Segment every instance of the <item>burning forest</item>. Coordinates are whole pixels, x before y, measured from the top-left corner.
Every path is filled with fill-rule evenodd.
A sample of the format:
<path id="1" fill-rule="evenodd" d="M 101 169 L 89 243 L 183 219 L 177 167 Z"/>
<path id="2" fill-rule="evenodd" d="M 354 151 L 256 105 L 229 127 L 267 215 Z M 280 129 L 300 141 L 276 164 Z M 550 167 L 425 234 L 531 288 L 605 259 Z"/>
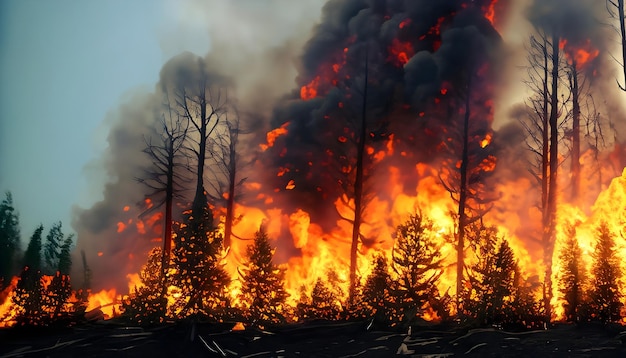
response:
<path id="1" fill-rule="evenodd" d="M 3 266 L 2 325 L 46 325 L 115 317 L 139 324 L 154 324 L 191 318 L 219 322 L 238 322 L 235 328 L 262 327 L 316 320 L 372 322 L 381 327 L 406 327 L 425 321 L 472 326 L 502 326 L 526 329 L 546 327 L 555 322 L 626 322 L 624 299 L 626 244 L 624 236 L 626 192 L 623 73 L 622 48 L 626 48 L 623 1 L 568 1 L 514 2 L 503 0 L 330 0 L 323 6 L 321 18 L 298 49 L 291 43 L 245 59 L 234 58 L 233 44 L 216 41 L 215 50 L 203 57 L 186 52 L 167 61 L 152 92 L 134 96 L 117 110 L 108 139 L 109 147 L 103 162 L 110 180 L 103 190 L 103 200 L 86 209 L 77 209 L 72 224 L 77 236 L 66 238 L 57 226 L 42 268 L 42 227 L 33 233 L 19 272 Z M 2 240 L 13 240 L 19 233 L 9 194 L 2 205 Z M 285 81 L 282 67 L 295 58 L 297 74 Z"/>

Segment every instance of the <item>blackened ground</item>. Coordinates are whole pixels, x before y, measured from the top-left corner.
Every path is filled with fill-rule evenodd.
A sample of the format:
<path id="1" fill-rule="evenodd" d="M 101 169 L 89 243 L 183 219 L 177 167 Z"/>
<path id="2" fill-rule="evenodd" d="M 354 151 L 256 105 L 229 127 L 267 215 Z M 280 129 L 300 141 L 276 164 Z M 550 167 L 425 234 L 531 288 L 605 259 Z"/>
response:
<path id="1" fill-rule="evenodd" d="M 62 329 L 0 329 L 0 357 L 240 357 L 388 357 L 392 356 L 425 357 L 448 357 L 457 356 L 482 357 L 626 357 L 626 327 L 611 325 L 589 325 L 581 326 L 561 324 L 550 329 L 521 332 L 509 332 L 492 328 L 471 330 L 441 326 L 413 327 L 410 333 L 379 330 L 369 327 L 367 322 L 338 323 L 334 322 L 316 322 L 288 325 L 269 330 L 247 329 L 243 331 L 231 331 L 233 324 L 219 324 L 181 322 L 149 328 L 142 328 L 125 325 L 118 321 L 110 320 Z"/>

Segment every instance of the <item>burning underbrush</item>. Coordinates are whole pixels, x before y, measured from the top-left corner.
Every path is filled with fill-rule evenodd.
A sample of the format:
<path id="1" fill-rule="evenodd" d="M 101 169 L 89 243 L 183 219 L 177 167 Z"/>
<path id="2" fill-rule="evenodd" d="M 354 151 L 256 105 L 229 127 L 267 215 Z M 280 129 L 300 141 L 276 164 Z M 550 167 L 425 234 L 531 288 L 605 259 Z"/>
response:
<path id="1" fill-rule="evenodd" d="M 277 101 L 266 122 L 235 109 L 231 79 L 216 70 L 210 59 L 184 54 L 165 64 L 156 92 L 122 109 L 124 120 L 110 133 L 110 174 L 119 180 L 105 187 L 105 200 L 77 214 L 78 250 L 83 250 L 83 291 L 71 291 L 68 274 L 45 275 L 28 267 L 3 290 L 0 312 L 4 325 L 46 325 L 60 317 L 82 320 L 117 317 L 144 325 L 191 318 L 216 322 L 237 321 L 237 327 L 274 325 L 315 320 L 364 320 L 384 327 L 406 327 L 423 321 L 450 322 L 476 326 L 495 325 L 527 329 L 544 326 L 556 321 L 585 322 L 620 322 L 624 319 L 622 289 L 626 275 L 619 265 L 626 256 L 623 207 L 626 200 L 626 172 L 618 176 L 624 165 L 617 138 L 610 154 L 600 118 L 590 106 L 582 122 L 578 76 L 600 80 L 601 47 L 589 38 L 565 31 L 533 39 L 536 76 L 546 75 L 530 89 L 539 88 L 516 114 L 520 122 L 494 126 L 499 91 L 505 87 L 505 43 L 499 32 L 508 1 L 330 1 L 302 52 L 297 86 Z M 566 87 L 568 81 L 570 97 L 551 99 Z M 251 135 L 241 128 L 245 123 L 258 130 Z M 550 93 L 549 73 L 556 73 Z M 144 173 L 139 183 L 128 179 Z"/>

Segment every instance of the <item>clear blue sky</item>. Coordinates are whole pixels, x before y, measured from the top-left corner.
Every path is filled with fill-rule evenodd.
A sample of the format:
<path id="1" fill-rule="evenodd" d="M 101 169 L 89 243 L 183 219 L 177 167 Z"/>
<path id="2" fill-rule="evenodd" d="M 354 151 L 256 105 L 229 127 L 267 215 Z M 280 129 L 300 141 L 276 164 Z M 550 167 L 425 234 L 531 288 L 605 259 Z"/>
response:
<path id="1" fill-rule="evenodd" d="M 141 86 L 151 88 L 157 82 L 161 65 L 170 57 L 185 49 L 204 54 L 209 48 L 208 32 L 198 23 L 189 25 L 174 9 L 175 0 L 57 0 L 53 1 L 23 0 L 1 0 L 0 5 L 0 191 L 11 190 L 20 216 L 23 242 L 27 241 L 36 226 L 41 222 L 47 229 L 54 221 L 63 220 L 65 232 L 71 232 L 71 207 L 76 204 L 86 207 L 98 199 L 102 186 L 89 182 L 84 168 L 99 157 L 104 148 L 108 128 L 102 124 L 108 111 L 114 109 L 129 91 Z"/>

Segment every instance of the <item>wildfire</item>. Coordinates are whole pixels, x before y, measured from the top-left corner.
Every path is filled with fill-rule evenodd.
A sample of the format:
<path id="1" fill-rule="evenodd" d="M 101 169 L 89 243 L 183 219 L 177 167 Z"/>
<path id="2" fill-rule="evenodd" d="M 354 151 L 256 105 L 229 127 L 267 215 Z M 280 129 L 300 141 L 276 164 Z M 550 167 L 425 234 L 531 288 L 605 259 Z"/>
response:
<path id="1" fill-rule="evenodd" d="M 590 39 L 586 39 L 584 43 L 580 44 L 574 44 L 570 42 L 566 39 L 561 39 L 559 43 L 560 49 L 564 51 L 569 63 L 571 64 L 575 63 L 580 68 L 584 67 L 598 57 L 600 52 L 598 49 L 593 46 Z"/>
<path id="2" fill-rule="evenodd" d="M 264 151 L 274 146 L 276 139 L 281 136 L 286 135 L 288 132 L 287 128 L 290 122 L 286 122 L 278 128 L 274 129 L 270 131 L 266 134 L 266 141 L 268 141 L 264 144 L 260 144 L 260 147 L 262 151 Z"/>

